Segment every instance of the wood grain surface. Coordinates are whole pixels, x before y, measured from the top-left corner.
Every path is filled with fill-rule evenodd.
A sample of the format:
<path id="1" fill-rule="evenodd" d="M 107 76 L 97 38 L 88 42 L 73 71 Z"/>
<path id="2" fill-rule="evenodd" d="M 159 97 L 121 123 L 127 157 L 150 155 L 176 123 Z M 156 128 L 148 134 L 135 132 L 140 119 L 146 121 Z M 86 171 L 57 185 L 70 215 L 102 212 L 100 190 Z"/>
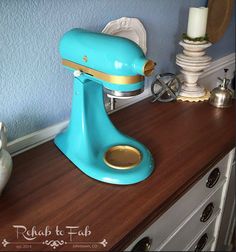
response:
<path id="1" fill-rule="evenodd" d="M 150 98 L 110 115 L 112 120 L 122 132 L 139 140 L 149 148 L 155 160 L 155 169 L 152 175 L 144 181 L 135 185 L 125 186 L 119 186 L 102 183 L 89 178 L 73 165 L 54 145 L 51 141 L 19 155 L 14 158 L 14 168 L 12 176 L 0 200 L 0 250 L 17 251 L 25 251 L 29 250 L 40 251 L 83 251 L 87 250 L 120 251 L 126 247 L 166 210 L 201 177 L 209 170 L 211 166 L 232 149 L 235 144 L 235 108 L 221 109 L 214 108 L 205 102 L 195 103 L 174 102 L 170 103 L 150 103 Z M 71 243 L 59 246 L 55 249 L 42 243 L 42 241 L 56 239 L 69 241 L 69 235 L 59 236 L 39 236 L 30 242 L 39 242 L 30 248 L 25 244 L 9 244 L 4 248 L 1 241 L 19 242 L 24 240 L 20 234 L 17 240 L 16 229 L 12 225 L 24 225 L 29 229 L 35 226 L 37 230 L 49 226 L 53 231 L 58 225 L 61 230 L 67 226 L 78 226 L 83 230 L 87 225 L 92 233 L 88 236 L 73 236 L 71 241 L 98 242 L 104 239 L 109 243 L 104 249 L 102 245 L 79 246 Z"/>

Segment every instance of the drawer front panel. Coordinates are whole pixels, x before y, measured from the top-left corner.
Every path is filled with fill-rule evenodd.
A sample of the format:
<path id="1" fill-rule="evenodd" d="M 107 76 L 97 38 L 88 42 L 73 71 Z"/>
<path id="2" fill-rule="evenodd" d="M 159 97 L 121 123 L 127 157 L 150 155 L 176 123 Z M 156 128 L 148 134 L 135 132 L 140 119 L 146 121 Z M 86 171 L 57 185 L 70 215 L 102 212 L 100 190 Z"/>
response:
<path id="1" fill-rule="evenodd" d="M 212 195 L 224 184 L 225 180 L 225 175 L 229 153 L 218 163 L 200 180 L 183 196 L 169 209 L 154 223 L 137 239 L 125 250 L 130 252 L 135 245 L 135 244 L 143 238 L 148 236 L 152 241 L 150 250 L 153 251 L 161 245 L 170 235 L 173 231 L 177 229 L 186 218 L 202 204 Z M 220 174 L 217 176 L 218 172 L 214 172 L 213 177 L 211 173 L 214 169 L 218 169 Z M 208 187 L 206 183 L 210 180 L 209 184 L 212 186 Z"/>
<path id="2" fill-rule="evenodd" d="M 215 221 L 210 225 L 194 239 L 194 241 L 189 244 L 184 250 L 185 251 L 206 251 L 212 243 L 214 240 L 214 235 Z"/>
<path id="3" fill-rule="evenodd" d="M 220 207 L 219 209 L 221 199 L 222 187 L 218 189 L 218 191 L 209 198 L 206 203 L 201 206 L 199 210 L 193 212 L 171 236 L 156 250 L 159 251 L 169 251 L 182 250 L 193 240 L 195 236 L 199 233 L 220 214 Z"/>
<path id="4" fill-rule="evenodd" d="M 213 244 L 214 240 L 215 242 L 215 237 L 211 238 L 204 248 L 203 251 L 212 251 L 211 248 Z"/>

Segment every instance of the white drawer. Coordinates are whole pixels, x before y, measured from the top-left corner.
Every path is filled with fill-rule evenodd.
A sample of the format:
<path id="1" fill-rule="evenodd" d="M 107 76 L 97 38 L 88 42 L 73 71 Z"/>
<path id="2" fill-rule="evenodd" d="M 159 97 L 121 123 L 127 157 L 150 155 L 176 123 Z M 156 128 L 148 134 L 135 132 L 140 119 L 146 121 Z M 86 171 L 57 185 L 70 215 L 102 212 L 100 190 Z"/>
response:
<path id="1" fill-rule="evenodd" d="M 204 247 L 202 251 L 209 251 L 207 252 L 212 251 L 211 248 L 213 244 L 214 240 L 215 242 L 215 237 L 214 237 L 210 238 L 210 239 L 207 243 L 205 247 Z"/>
<path id="2" fill-rule="evenodd" d="M 215 239 L 214 234 L 215 225 L 216 221 L 212 222 L 207 228 L 197 235 L 195 239 L 188 245 L 184 248 L 184 251 L 207 251 L 207 250 L 214 240 Z M 196 249 L 201 243 L 202 245 L 202 249 L 196 250 Z M 205 246 L 204 244 L 205 242 Z"/>
<path id="3" fill-rule="evenodd" d="M 184 195 L 170 208 L 154 223 L 127 248 L 126 251 L 131 251 L 138 241 L 145 237 L 149 237 L 152 241 L 151 250 L 152 251 L 160 246 L 170 235 L 173 231 L 177 229 L 186 218 L 202 204 L 212 195 L 216 192 L 218 188 L 222 186 L 225 181 L 225 177 L 224 176 L 226 171 L 229 154 L 228 154 L 218 163 L 201 179 Z M 210 188 L 206 186 L 206 183 L 209 182 L 209 177 L 215 169 L 219 170 L 220 175 L 215 185 Z"/>
<path id="4" fill-rule="evenodd" d="M 194 238 L 202 230 L 220 214 L 220 204 L 221 200 L 222 186 L 214 194 L 210 196 L 210 197 L 200 208 L 193 211 L 175 231 L 165 240 L 157 250 L 158 251 L 168 251 L 183 250 Z M 206 219 L 201 221 L 204 217 Z M 204 216 L 202 215 L 204 211 Z"/>

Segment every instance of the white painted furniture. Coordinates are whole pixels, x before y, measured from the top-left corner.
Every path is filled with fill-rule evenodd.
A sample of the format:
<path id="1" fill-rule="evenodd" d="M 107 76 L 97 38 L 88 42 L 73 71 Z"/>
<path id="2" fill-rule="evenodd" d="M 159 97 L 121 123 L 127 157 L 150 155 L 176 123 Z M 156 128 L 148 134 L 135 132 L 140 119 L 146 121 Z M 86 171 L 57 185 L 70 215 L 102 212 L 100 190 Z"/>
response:
<path id="1" fill-rule="evenodd" d="M 221 226 L 222 215 L 227 194 L 234 157 L 235 149 L 234 149 L 229 153 L 220 161 L 201 179 L 155 222 L 124 251 L 214 251 L 216 246 Z"/>
<path id="2" fill-rule="evenodd" d="M 233 167 L 232 168 L 230 178 L 227 195 L 223 212 L 222 217 L 222 221 L 218 238 L 216 248 L 217 251 L 232 251 L 233 247 L 231 246 L 233 246 L 232 242 L 234 238 L 233 234 L 235 227 L 235 176 L 236 160 L 234 159 Z"/>
<path id="3" fill-rule="evenodd" d="M 198 42 L 193 42 L 188 40 L 184 40 L 178 43 L 184 48 L 183 53 L 176 56 L 176 64 L 182 68 L 181 71 L 184 77 L 184 82 L 182 86 L 179 94 L 178 99 L 184 101 L 201 101 L 208 100 L 210 95 L 208 91 L 202 86 L 198 85 L 198 81 L 199 77 L 203 74 L 203 70 L 209 66 L 211 62 L 211 57 L 205 55 L 205 49 L 212 45 L 208 41 Z"/>

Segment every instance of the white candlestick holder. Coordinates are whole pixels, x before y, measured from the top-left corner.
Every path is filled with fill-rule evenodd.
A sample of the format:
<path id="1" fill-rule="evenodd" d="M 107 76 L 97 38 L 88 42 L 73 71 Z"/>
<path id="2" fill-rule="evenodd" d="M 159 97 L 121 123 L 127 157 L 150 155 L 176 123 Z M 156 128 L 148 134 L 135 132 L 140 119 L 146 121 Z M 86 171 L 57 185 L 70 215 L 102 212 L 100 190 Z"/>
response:
<path id="1" fill-rule="evenodd" d="M 176 64 L 182 68 L 181 71 L 184 77 L 184 82 L 181 87 L 179 95 L 177 98 L 178 100 L 187 101 L 201 101 L 208 100 L 210 95 L 209 91 L 199 85 L 198 86 L 198 81 L 199 77 L 203 72 L 203 70 L 209 66 L 211 62 L 211 58 L 205 54 L 205 49 L 212 45 L 206 41 L 199 42 L 195 42 L 188 40 L 184 40 L 179 43 L 184 49 L 183 53 L 176 56 Z"/>

